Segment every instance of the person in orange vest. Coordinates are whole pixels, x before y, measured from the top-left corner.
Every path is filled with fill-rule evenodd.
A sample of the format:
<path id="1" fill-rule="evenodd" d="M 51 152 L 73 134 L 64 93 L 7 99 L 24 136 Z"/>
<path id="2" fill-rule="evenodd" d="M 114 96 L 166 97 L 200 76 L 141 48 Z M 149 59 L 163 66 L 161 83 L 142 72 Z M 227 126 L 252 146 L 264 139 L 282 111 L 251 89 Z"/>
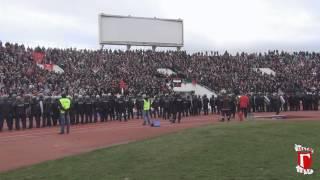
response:
<path id="1" fill-rule="evenodd" d="M 249 105 L 249 97 L 247 95 L 244 95 L 240 96 L 239 100 L 239 104 L 240 112 L 243 113 L 244 117 L 247 118 L 247 114 Z"/>

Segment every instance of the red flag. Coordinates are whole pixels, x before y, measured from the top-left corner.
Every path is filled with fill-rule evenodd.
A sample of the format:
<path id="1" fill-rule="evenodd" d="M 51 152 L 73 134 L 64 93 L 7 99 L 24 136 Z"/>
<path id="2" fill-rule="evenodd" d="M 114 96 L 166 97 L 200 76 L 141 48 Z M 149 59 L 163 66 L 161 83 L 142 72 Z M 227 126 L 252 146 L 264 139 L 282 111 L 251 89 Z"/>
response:
<path id="1" fill-rule="evenodd" d="M 121 80 L 119 84 L 121 90 L 122 89 L 127 89 L 127 85 L 124 80 Z"/>
<path id="2" fill-rule="evenodd" d="M 53 64 L 44 64 L 44 69 L 49 70 L 47 71 L 52 71 L 53 69 Z"/>
<path id="3" fill-rule="evenodd" d="M 27 75 L 30 76 L 32 75 L 34 71 L 33 70 L 31 67 L 29 67 L 26 72 Z"/>
<path id="4" fill-rule="evenodd" d="M 194 79 L 193 78 L 192 83 L 194 86 L 197 84 L 197 81 Z"/>
<path id="5" fill-rule="evenodd" d="M 39 64 L 41 64 L 44 58 L 45 54 L 41 52 L 33 52 L 32 56 L 34 61 Z"/>

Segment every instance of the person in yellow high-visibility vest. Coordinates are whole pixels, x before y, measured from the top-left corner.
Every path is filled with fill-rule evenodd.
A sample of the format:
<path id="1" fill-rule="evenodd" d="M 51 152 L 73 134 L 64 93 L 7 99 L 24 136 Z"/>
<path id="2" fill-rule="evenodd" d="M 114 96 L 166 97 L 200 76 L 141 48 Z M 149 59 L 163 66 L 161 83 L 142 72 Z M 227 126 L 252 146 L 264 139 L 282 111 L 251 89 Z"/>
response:
<path id="1" fill-rule="evenodd" d="M 71 107 L 71 100 L 68 98 L 67 98 L 65 94 L 62 94 L 62 96 L 59 100 L 58 105 L 59 103 L 60 115 L 60 134 L 64 134 L 65 126 L 67 126 L 66 130 L 68 135 L 69 134 L 70 128 L 70 126 L 69 111 Z"/>
<path id="2" fill-rule="evenodd" d="M 146 96 L 145 95 L 143 102 L 144 100 L 143 107 L 143 115 L 144 121 L 143 125 L 146 125 L 148 122 L 149 126 L 151 124 L 150 119 L 150 118 L 151 102 L 149 98 Z"/>

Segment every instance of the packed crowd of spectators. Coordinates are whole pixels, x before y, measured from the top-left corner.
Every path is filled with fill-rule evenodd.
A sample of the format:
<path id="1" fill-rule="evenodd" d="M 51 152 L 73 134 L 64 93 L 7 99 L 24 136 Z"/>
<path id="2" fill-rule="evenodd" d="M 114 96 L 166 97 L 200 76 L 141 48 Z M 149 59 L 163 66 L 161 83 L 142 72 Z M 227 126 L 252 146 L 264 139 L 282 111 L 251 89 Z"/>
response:
<path id="1" fill-rule="evenodd" d="M 27 48 L 22 45 L 0 42 L 0 96 L 12 93 L 21 95 L 26 94 L 32 94 L 57 95 L 66 90 L 69 94 L 92 95 L 114 92 L 120 92 L 119 83 L 122 79 L 126 84 L 125 93 L 133 96 L 144 93 L 152 95 L 170 92 L 167 84 L 171 77 L 165 77 L 157 72 L 157 68 L 168 68 L 178 73 L 178 77 L 195 81 L 217 92 L 223 89 L 234 91 L 271 93 L 276 92 L 280 89 L 284 92 L 290 93 L 310 91 L 320 89 L 320 75 L 318 74 L 320 66 L 320 53 L 298 52 L 290 54 L 285 52 L 272 51 L 262 54 L 250 54 L 244 53 L 233 55 L 226 53 L 221 55 L 216 52 L 210 52 L 189 54 L 184 51 L 152 51 L 136 50 L 128 51 L 60 49 L 44 48 Z M 43 62 L 56 64 L 64 70 L 63 75 L 41 69 L 35 63 L 32 55 L 35 51 L 45 54 Z M 275 75 L 264 74 L 255 68 L 269 68 L 275 71 Z"/>

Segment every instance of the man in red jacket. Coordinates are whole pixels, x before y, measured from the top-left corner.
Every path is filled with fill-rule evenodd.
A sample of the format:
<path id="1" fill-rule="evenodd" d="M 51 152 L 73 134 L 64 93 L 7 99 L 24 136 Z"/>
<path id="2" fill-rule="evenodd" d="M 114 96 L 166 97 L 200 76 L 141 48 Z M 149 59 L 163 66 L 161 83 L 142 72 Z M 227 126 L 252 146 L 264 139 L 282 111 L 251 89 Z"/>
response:
<path id="1" fill-rule="evenodd" d="M 240 95 L 239 103 L 240 111 L 244 114 L 245 118 L 247 118 L 247 114 L 249 105 L 249 97 L 246 95 L 242 95 L 241 97 Z"/>

